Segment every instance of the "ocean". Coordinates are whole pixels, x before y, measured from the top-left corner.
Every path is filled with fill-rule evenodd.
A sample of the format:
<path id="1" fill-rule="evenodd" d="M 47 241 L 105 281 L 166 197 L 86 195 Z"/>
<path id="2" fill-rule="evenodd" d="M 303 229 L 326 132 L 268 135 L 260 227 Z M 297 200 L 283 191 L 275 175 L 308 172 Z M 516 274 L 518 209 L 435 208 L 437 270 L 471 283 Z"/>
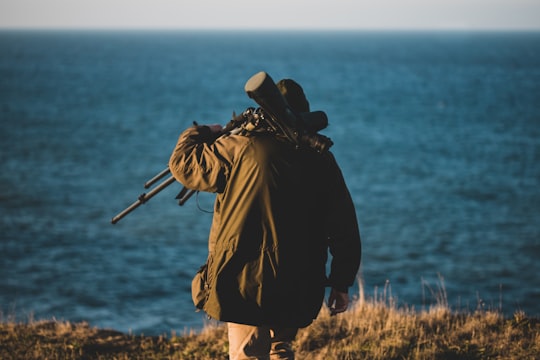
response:
<path id="1" fill-rule="evenodd" d="M 110 219 L 139 198 L 145 182 L 165 168 L 179 133 L 194 122 L 224 124 L 236 113 L 256 104 L 244 94 L 243 85 L 253 74 L 266 70 L 274 80 L 293 78 L 303 86 L 313 109 L 326 111 L 330 124 L 322 133 L 334 140 L 333 150 L 355 202 L 363 244 L 362 266 L 352 295 L 358 295 L 360 283 L 366 296 L 421 310 L 443 301 L 456 311 L 497 310 L 510 317 L 516 310 L 540 317 L 540 69 L 540 32 L 385 32 L 51 31 L 0 31 L 0 316 L 1 320 L 60 319 L 137 334 L 152 335 L 201 329 L 209 321 L 193 308 L 190 292 L 191 277 L 205 260 L 214 195 L 201 193 L 180 208 L 174 198 L 182 185 L 174 183 L 113 226 Z"/>

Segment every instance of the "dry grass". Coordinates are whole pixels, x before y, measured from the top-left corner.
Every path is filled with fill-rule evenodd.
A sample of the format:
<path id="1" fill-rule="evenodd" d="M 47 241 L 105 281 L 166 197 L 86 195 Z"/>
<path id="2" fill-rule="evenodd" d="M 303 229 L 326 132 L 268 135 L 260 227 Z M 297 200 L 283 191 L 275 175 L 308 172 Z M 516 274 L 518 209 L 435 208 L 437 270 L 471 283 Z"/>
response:
<path id="1" fill-rule="evenodd" d="M 528 318 L 519 312 L 511 319 L 505 319 L 499 312 L 452 313 L 448 307 L 435 306 L 429 310 L 418 312 L 405 308 L 398 309 L 381 303 L 357 303 L 351 312 L 344 316 L 330 317 L 325 311 L 312 327 L 302 331 L 297 338 L 296 346 L 299 359 L 448 359 L 540 359 L 540 320 Z"/>
<path id="2" fill-rule="evenodd" d="M 324 309 L 317 320 L 309 327 L 300 331 L 294 346 L 297 352 L 297 359 L 375 359 L 540 359 L 540 319 L 530 318 L 519 312 L 509 319 L 494 311 L 481 311 L 470 313 L 453 312 L 444 301 L 426 310 L 418 311 L 405 307 L 399 308 L 384 296 L 366 300 L 361 297 L 347 313 L 332 317 Z M 86 323 L 72 324 L 68 322 L 48 321 L 34 321 L 27 324 L 4 322 L 0 324 L 0 359 L 7 359 L 191 359 L 227 359 L 227 336 L 225 326 L 208 326 L 200 333 L 152 337 L 129 335 L 110 330 L 92 328 Z"/>

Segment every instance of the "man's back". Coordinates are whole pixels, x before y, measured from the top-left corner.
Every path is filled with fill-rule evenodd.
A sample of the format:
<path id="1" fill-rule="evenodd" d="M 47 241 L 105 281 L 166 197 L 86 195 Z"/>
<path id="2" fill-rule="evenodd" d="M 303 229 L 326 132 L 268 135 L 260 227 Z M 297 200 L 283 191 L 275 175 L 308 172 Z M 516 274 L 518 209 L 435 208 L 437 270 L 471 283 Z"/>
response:
<path id="1" fill-rule="evenodd" d="M 319 312 L 327 283 L 325 269 L 329 237 L 338 237 L 352 243 L 358 242 L 354 209 L 340 172 L 331 154 L 319 154 L 310 149 L 297 149 L 290 143 L 277 139 L 273 135 L 256 133 L 246 136 L 234 135 L 221 138 L 210 144 L 202 144 L 197 128 L 187 131 L 172 156 L 170 167 L 174 174 L 179 173 L 174 169 L 195 169 L 188 172 L 183 171 L 177 178 L 188 188 L 215 189 L 217 196 L 211 233 L 208 278 L 210 293 L 204 309 L 209 315 L 219 320 L 258 325 L 263 324 L 302 327 L 308 325 Z M 359 265 L 355 259 L 343 262 L 342 267 L 354 269 Z M 346 259 L 347 254 L 341 254 L 342 259 Z"/>

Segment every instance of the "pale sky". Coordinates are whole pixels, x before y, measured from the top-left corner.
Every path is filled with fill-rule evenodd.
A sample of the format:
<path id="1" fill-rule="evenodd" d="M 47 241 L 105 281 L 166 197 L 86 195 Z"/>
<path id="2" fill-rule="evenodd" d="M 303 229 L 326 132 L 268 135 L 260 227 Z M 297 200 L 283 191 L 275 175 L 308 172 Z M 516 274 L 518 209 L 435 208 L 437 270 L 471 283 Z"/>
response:
<path id="1" fill-rule="evenodd" d="M 329 0 L 324 1 L 310 0 L 84 0 L 0 0 L 0 28 L 72 28 L 131 29 L 412 29 L 448 29 L 487 30 L 498 29 L 509 30 L 540 29 L 540 0 Z"/>

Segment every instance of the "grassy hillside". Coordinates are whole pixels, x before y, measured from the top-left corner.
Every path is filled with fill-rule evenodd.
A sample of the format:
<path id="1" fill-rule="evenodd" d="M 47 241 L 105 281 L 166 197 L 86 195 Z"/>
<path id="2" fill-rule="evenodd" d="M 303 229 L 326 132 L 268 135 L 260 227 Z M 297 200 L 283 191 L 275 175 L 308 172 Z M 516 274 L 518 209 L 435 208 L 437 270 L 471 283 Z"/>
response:
<path id="1" fill-rule="evenodd" d="M 453 312 L 446 304 L 439 304 L 427 310 L 417 311 L 411 308 L 399 308 L 385 300 L 368 300 L 360 299 L 347 313 L 332 317 L 324 308 L 319 317 L 310 327 L 301 330 L 294 345 L 297 352 L 297 359 L 493 359 L 540 359 L 540 319 L 532 318 L 518 312 L 511 318 L 504 318 L 499 312 L 485 311 L 469 313 Z M 178 335 L 174 334 L 151 337 L 125 334 L 112 330 L 92 328 L 86 323 L 75 323 L 52 321 L 39 321 L 22 324 L 7 321 L 0 324 L 0 359 L 7 359 L 226 359 L 228 346 L 225 326 L 208 326 L 200 333 Z"/>

